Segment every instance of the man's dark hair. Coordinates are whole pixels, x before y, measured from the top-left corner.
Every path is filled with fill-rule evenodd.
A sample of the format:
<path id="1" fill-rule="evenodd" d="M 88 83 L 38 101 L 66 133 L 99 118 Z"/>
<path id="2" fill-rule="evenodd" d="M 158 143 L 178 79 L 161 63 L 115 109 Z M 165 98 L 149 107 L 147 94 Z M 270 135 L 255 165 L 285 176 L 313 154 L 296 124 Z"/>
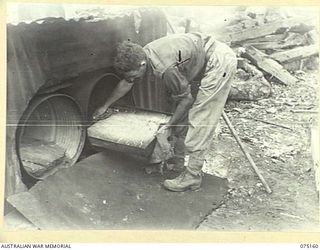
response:
<path id="1" fill-rule="evenodd" d="M 119 74 L 123 76 L 124 73 L 129 71 L 138 69 L 139 68 L 142 61 L 145 60 L 146 55 L 145 54 L 142 47 L 140 45 L 133 43 L 129 41 L 125 41 L 121 43 L 120 43 L 117 48 L 117 54 L 114 60 L 114 66 L 116 70 Z"/>

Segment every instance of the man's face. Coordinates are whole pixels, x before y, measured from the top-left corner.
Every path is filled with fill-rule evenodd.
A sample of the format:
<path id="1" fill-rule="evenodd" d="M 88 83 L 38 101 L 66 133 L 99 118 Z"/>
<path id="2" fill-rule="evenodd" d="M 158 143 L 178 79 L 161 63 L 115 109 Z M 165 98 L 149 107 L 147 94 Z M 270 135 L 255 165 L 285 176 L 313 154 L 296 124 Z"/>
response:
<path id="1" fill-rule="evenodd" d="M 146 71 L 146 63 L 144 60 L 141 64 L 139 69 L 129 71 L 124 74 L 124 77 L 126 81 L 132 83 L 136 83 L 142 80 Z"/>

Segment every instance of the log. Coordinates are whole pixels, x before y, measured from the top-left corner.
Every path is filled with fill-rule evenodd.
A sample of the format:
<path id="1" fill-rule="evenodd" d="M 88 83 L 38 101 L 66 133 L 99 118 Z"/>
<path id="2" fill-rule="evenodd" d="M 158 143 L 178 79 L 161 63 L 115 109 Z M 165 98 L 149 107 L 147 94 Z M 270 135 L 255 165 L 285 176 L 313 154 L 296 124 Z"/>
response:
<path id="1" fill-rule="evenodd" d="M 233 42 L 238 42 L 259 37 L 261 37 L 275 33 L 280 29 L 286 30 L 290 28 L 301 24 L 302 23 L 306 24 L 307 23 L 311 23 L 312 19 L 310 18 L 294 17 L 293 18 L 283 19 L 271 22 L 264 25 L 258 26 L 256 28 L 246 29 L 242 31 L 230 34 L 228 34 L 229 39 Z"/>
<path id="2" fill-rule="evenodd" d="M 308 45 L 310 46 L 299 47 L 289 50 L 281 52 L 275 53 L 269 56 L 280 63 L 286 63 L 305 58 L 318 54 L 318 46 L 316 45 Z"/>
<path id="3" fill-rule="evenodd" d="M 273 77 L 274 77 L 283 84 L 288 85 L 295 83 L 298 80 L 293 76 L 279 64 L 279 63 L 272 59 L 267 55 L 251 46 L 247 46 L 245 47 L 246 51 L 243 56 L 249 59 L 251 62 L 253 64 L 265 72 Z"/>

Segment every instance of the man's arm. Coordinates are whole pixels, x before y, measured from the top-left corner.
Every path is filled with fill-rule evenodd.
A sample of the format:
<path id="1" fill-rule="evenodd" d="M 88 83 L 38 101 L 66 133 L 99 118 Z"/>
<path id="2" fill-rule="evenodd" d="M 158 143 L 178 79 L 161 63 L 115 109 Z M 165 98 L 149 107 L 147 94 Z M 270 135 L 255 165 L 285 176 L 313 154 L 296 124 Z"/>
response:
<path id="1" fill-rule="evenodd" d="M 112 92 L 110 97 L 108 99 L 103 106 L 104 107 L 107 109 L 111 104 L 118 100 L 122 97 L 127 93 L 128 93 L 133 86 L 134 83 L 127 82 L 127 81 L 123 79 L 117 85 Z"/>
<path id="2" fill-rule="evenodd" d="M 112 92 L 111 95 L 102 106 L 95 111 L 93 115 L 93 119 L 96 120 L 100 118 L 107 110 L 109 107 L 109 106 L 129 92 L 132 87 L 134 83 L 131 83 L 123 79 L 117 85 Z"/>
<path id="3" fill-rule="evenodd" d="M 193 96 L 191 94 L 190 86 L 188 81 L 175 66 L 170 68 L 168 68 L 164 74 L 163 79 L 169 91 L 172 95 L 172 98 L 177 102 L 176 108 L 170 120 L 166 125 L 171 126 L 177 124 L 181 119 L 189 110 L 193 104 L 194 100 Z"/>
<path id="4" fill-rule="evenodd" d="M 184 97 L 179 101 L 174 113 L 173 114 L 171 118 L 167 124 L 169 126 L 171 126 L 177 123 L 183 117 L 186 112 L 188 112 L 194 102 L 194 98 L 192 96 L 190 92 L 188 95 Z"/>

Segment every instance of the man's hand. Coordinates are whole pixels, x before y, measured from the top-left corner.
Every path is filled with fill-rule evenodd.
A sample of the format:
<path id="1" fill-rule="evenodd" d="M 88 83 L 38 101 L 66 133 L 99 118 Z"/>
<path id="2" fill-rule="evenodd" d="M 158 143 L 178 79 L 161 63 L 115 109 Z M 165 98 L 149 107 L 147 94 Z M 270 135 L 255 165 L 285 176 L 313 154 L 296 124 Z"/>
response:
<path id="1" fill-rule="evenodd" d="M 111 95 L 102 107 L 98 108 L 94 113 L 93 116 L 93 120 L 96 121 L 110 117 L 114 112 L 113 111 L 108 109 L 111 105 L 122 97 L 127 93 L 129 92 L 133 85 L 133 83 L 128 82 L 124 79 L 120 81 L 119 82 L 112 92 Z"/>
<path id="2" fill-rule="evenodd" d="M 94 112 L 93 116 L 93 120 L 96 121 L 97 121 L 108 118 L 109 117 L 114 113 L 109 109 L 104 106 L 103 106 L 99 108 Z"/>
<path id="3" fill-rule="evenodd" d="M 171 125 L 170 125 L 166 123 L 162 123 L 164 124 L 160 124 L 160 128 L 158 129 L 157 134 L 161 134 L 165 132 L 171 128 Z"/>

